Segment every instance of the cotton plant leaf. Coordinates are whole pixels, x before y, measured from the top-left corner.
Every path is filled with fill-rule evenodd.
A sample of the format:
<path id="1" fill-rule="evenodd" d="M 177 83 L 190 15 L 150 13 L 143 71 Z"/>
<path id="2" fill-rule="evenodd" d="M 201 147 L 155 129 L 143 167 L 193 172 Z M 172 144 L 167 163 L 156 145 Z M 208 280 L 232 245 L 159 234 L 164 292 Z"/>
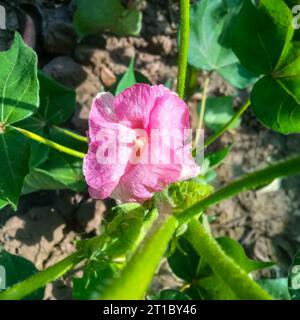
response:
<path id="1" fill-rule="evenodd" d="M 25 194 L 31 193 L 40 190 L 70 189 L 76 192 L 81 192 L 85 190 L 86 186 L 83 174 L 82 167 L 83 163 L 81 159 L 75 157 L 52 149 L 50 149 L 47 160 L 37 167 L 32 167 L 28 176 L 26 177 L 23 192 Z M 84 142 L 78 141 L 61 133 L 61 132 L 54 128 L 50 130 L 49 135 L 51 140 L 74 149 L 81 152 L 87 152 L 87 144 Z"/>
<path id="2" fill-rule="evenodd" d="M 103 262 L 103 263 L 92 262 L 85 267 L 83 276 L 81 278 L 77 277 L 73 277 L 73 288 L 72 293 L 73 299 L 78 300 L 90 300 L 97 299 L 99 293 L 105 288 L 106 284 L 114 278 L 119 275 L 119 268 L 116 264 L 112 263 Z"/>
<path id="3" fill-rule="evenodd" d="M 140 33 L 142 25 L 142 13 L 134 7 L 130 8 L 125 7 L 120 0 L 103 0 L 99 1 L 87 0 L 75 0 L 76 10 L 74 16 L 74 24 L 78 34 L 82 37 L 104 31 L 110 31 L 120 36 L 136 36 Z"/>
<path id="4" fill-rule="evenodd" d="M 75 111 L 76 103 L 76 95 L 74 90 L 66 87 L 62 85 L 41 71 L 39 71 L 38 76 L 39 81 L 40 85 L 40 105 L 37 113 L 35 116 L 40 120 L 46 122 L 47 125 L 61 125 L 68 121 L 72 115 Z"/>
<path id="5" fill-rule="evenodd" d="M 187 300 L 191 300 L 189 296 L 186 294 L 178 290 L 170 289 L 165 289 L 167 290 L 163 290 L 158 293 L 152 295 L 147 298 L 150 300 Z"/>
<path id="6" fill-rule="evenodd" d="M 115 95 L 117 95 L 126 89 L 132 86 L 136 83 L 135 70 L 134 72 L 135 60 L 136 59 L 132 58 L 128 67 L 128 69 L 122 76 L 122 77 L 118 83 L 117 87 L 115 91 Z"/>
<path id="7" fill-rule="evenodd" d="M 173 206 L 173 211 L 175 214 L 183 211 L 187 209 L 204 198 L 211 194 L 215 190 L 212 186 L 208 184 L 204 184 L 200 182 L 191 180 L 186 180 L 188 181 L 183 181 L 171 184 L 167 190 L 168 196 L 170 201 Z"/>
<path id="8" fill-rule="evenodd" d="M 207 99 L 205 111 L 204 121 L 206 126 L 210 129 L 215 132 L 219 131 L 231 120 L 235 113 L 233 108 L 233 104 L 234 98 L 230 96 L 225 96 L 223 97 L 210 97 Z M 238 119 L 228 128 L 231 129 L 238 127 L 240 123 L 240 119 Z M 200 112 L 199 107 L 197 112 Z"/>
<path id="9" fill-rule="evenodd" d="M 246 0 L 234 23 L 232 44 L 234 51 L 237 55 L 242 63 L 250 70 L 262 76 L 255 85 L 251 93 L 251 107 L 255 115 L 264 125 L 273 130 L 285 134 L 296 133 L 300 132 L 300 92 L 299 88 L 300 80 L 300 47 L 298 43 L 293 41 L 294 37 L 294 30 L 291 22 L 293 18 L 291 10 L 283 0 L 279 0 L 275 2 L 270 0 L 262 0 L 256 3 L 250 0 Z M 244 37 L 245 31 L 250 36 Z"/>
<path id="10" fill-rule="evenodd" d="M 19 132 L 13 129 L 7 128 L 4 132 L 0 133 L 0 164 L 1 162 L 0 171 L 0 199 L 10 204 L 15 211 L 20 197 L 24 180 L 29 171 L 29 163 L 31 151 L 28 140 Z"/>
<path id="11" fill-rule="evenodd" d="M 0 80 L 0 126 L 12 124 L 29 117 L 35 112 L 37 111 L 39 103 L 39 86 L 37 76 L 37 57 L 33 50 L 24 43 L 20 35 L 16 31 L 11 47 L 6 51 L 0 52 L 0 63 L 1 67 Z"/>
<path id="12" fill-rule="evenodd" d="M 32 262 L 20 256 L 14 255 L 0 248 L 0 265 L 5 272 L 4 273 L 5 277 L 5 281 L 2 281 L 5 283 L 5 287 L 8 288 L 24 280 L 37 273 L 38 271 Z M 44 296 L 44 288 L 41 288 L 24 298 L 24 300 L 42 300 Z M 0 279 L 1 281 L 1 276 L 3 273 L 1 273 Z"/>
<path id="13" fill-rule="evenodd" d="M 227 81 L 237 88 L 244 88 L 255 82 L 256 76 L 244 68 L 240 63 L 237 57 L 231 49 L 231 28 L 233 19 L 242 3 L 242 0 L 217 0 L 213 1 L 209 0 L 198 0 L 191 8 L 191 25 L 189 55 L 189 64 L 198 69 L 210 71 L 215 71 Z"/>
<path id="14" fill-rule="evenodd" d="M 41 164 L 47 160 L 49 153 L 49 149 L 50 149 L 47 145 L 37 142 L 33 140 L 29 140 L 29 141 L 31 148 L 30 167 L 34 168 L 39 166 Z M 38 135 L 43 137 L 48 138 L 45 122 L 43 120 L 39 119 L 36 117 L 32 116 L 32 117 L 26 119 L 18 123 L 18 127 L 20 127 L 26 130 L 34 133 Z"/>
<path id="15" fill-rule="evenodd" d="M 291 300 L 288 289 L 288 279 L 286 278 L 277 278 L 275 279 L 261 279 L 257 281 L 259 285 L 269 293 L 274 299 L 279 300 Z"/>

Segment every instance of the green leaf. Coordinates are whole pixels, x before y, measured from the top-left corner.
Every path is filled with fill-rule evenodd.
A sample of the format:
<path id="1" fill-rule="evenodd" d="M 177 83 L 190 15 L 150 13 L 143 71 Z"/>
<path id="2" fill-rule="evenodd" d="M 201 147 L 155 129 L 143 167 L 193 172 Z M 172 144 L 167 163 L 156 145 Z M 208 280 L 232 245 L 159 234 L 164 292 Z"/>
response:
<path id="1" fill-rule="evenodd" d="M 277 300 L 291 300 L 288 289 L 288 279 L 286 278 L 278 278 L 276 279 L 261 279 L 257 281 L 260 286 L 264 289 L 272 296 Z"/>
<path id="2" fill-rule="evenodd" d="M 300 252 L 298 252 L 294 258 L 292 266 L 288 276 L 288 288 L 290 296 L 292 300 L 300 300 Z"/>
<path id="3" fill-rule="evenodd" d="M 29 139 L 28 141 L 29 141 L 31 148 L 30 167 L 34 168 L 37 167 L 41 164 L 47 160 L 49 152 L 49 148 L 46 144 L 39 143 L 33 140 Z M 44 121 L 41 120 L 33 116 L 31 117 L 26 119 L 18 123 L 18 127 L 20 127 L 26 130 L 37 134 L 46 138 L 48 138 L 48 136 L 45 132 L 45 126 Z"/>
<path id="4" fill-rule="evenodd" d="M 29 171 L 31 172 L 26 176 L 23 187 L 22 194 L 28 194 L 39 191 L 40 190 L 61 190 L 66 189 L 69 187 L 67 185 L 61 182 L 56 180 L 52 177 L 51 172 L 37 168 L 33 168 Z"/>
<path id="5" fill-rule="evenodd" d="M 6 289 L 28 278 L 38 272 L 33 263 L 26 259 L 22 257 L 10 254 L 4 250 L 0 250 L 0 266 L 4 267 L 5 273 L 4 272 Z M 26 300 L 42 300 L 44 296 L 44 288 L 42 288 L 23 299 Z M 0 284 L 1 282 L 1 273 L 0 275 Z"/>
<path id="6" fill-rule="evenodd" d="M 102 263 L 98 263 L 92 262 L 85 267 L 83 277 L 79 278 L 73 278 L 73 289 L 72 293 L 73 299 L 78 300 L 91 300 L 96 299 L 99 294 L 105 287 L 109 281 L 114 278 L 119 274 L 119 269 L 116 264 L 104 262 Z"/>
<path id="7" fill-rule="evenodd" d="M 103 31 L 110 31 L 120 36 L 134 36 L 139 35 L 142 25 L 142 13 L 133 7 L 133 8 L 126 9 L 120 0 L 104 0 L 96 2 L 92 0 L 77 0 L 75 1 L 77 9 L 74 16 L 74 24 L 78 33 L 81 37 Z"/>
<path id="8" fill-rule="evenodd" d="M 128 88 L 137 83 L 145 83 L 151 85 L 152 85 L 151 81 L 144 75 L 143 74 L 139 72 L 134 70 L 134 59 L 132 59 L 130 63 L 129 67 L 126 73 L 121 74 L 117 76 L 117 80 L 115 84 L 111 87 L 107 89 L 115 95 L 116 95 Z"/>
<path id="9" fill-rule="evenodd" d="M 0 63 L 1 67 L 0 82 L 0 123 L 7 125 L 17 122 L 30 116 L 38 109 L 39 100 L 38 93 L 39 87 L 37 77 L 37 57 L 33 50 L 26 45 L 19 34 L 15 33 L 14 40 L 10 49 L 0 53 Z"/>
<path id="10" fill-rule="evenodd" d="M 145 213 L 145 208 L 137 204 L 133 203 L 129 203 L 120 205 L 114 208 L 115 216 L 113 220 L 107 224 L 106 229 L 106 233 L 112 240 L 112 242 L 107 250 L 108 254 L 111 256 L 119 256 L 126 255 L 136 244 L 142 231 Z"/>
<path id="11" fill-rule="evenodd" d="M 47 161 L 42 163 L 39 167 L 31 169 L 30 173 L 26 178 L 23 193 L 25 194 L 41 190 L 70 189 L 76 192 L 82 192 L 86 187 L 82 169 L 82 160 L 57 151 L 51 148 Z M 79 151 L 86 152 L 87 145 L 83 142 L 78 141 L 61 133 L 55 129 L 50 130 L 50 138 L 54 141 Z"/>
<path id="12" fill-rule="evenodd" d="M 284 134 L 295 133 L 300 132 L 300 61 L 299 57 L 300 51 L 300 44 L 292 42 L 294 31 L 292 25 L 292 15 L 291 11 L 285 3 L 281 0 L 275 2 L 270 0 L 261 0 L 256 6 L 249 0 L 247 0 L 237 17 L 233 34 L 233 47 L 236 53 L 242 62 L 248 69 L 260 74 L 266 75 L 256 83 L 251 94 L 251 106 L 254 113 L 259 120 L 267 127 Z M 245 31 L 249 35 L 249 39 L 244 36 Z M 256 28 L 253 28 L 253 20 L 255 23 Z"/>
<path id="13" fill-rule="evenodd" d="M 191 7 L 191 28 L 190 37 L 189 60 L 189 64 L 196 68 L 211 71 L 215 70 L 227 81 L 237 88 L 244 88 L 254 82 L 256 77 L 244 68 L 240 63 L 238 59 L 231 49 L 231 28 L 233 19 L 243 0 L 234 1 L 230 0 L 217 0 L 213 1 L 209 0 L 198 0 L 195 5 Z"/>
<path id="14" fill-rule="evenodd" d="M 296 5 L 299 4 L 300 4 L 300 1 L 298 0 L 285 0 L 285 1 L 291 9 L 292 8 Z"/>
<path id="15" fill-rule="evenodd" d="M 262 269 L 270 267 L 274 265 L 274 263 L 272 262 L 266 262 L 256 261 L 251 259 L 246 256 L 244 249 L 239 243 L 234 240 L 227 237 L 222 237 L 217 239 L 218 242 L 227 255 L 234 259 L 234 260 L 242 269 L 248 273 L 252 272 L 253 271 Z"/>
<path id="16" fill-rule="evenodd" d="M 169 258 L 168 256 L 168 261 L 169 265 L 176 276 L 190 283 L 192 283 L 194 279 L 196 279 L 198 275 L 198 269 L 200 258 L 193 248 L 186 239 L 180 238 L 177 244 L 176 250 L 174 252 Z"/>
<path id="17" fill-rule="evenodd" d="M 186 294 L 181 292 L 177 290 L 169 289 L 165 290 L 163 290 L 160 292 L 156 294 L 151 295 L 149 298 L 151 300 L 192 300 Z"/>
<path id="18" fill-rule="evenodd" d="M 283 88 L 275 79 L 270 76 L 267 76 L 263 78 L 255 85 L 251 94 L 251 107 L 256 117 L 267 127 L 284 134 L 295 133 L 300 132 L 300 106 Z"/>
<path id="19" fill-rule="evenodd" d="M 136 83 L 135 72 L 134 73 L 135 60 L 136 59 L 132 58 L 129 65 L 128 69 L 126 72 L 122 77 L 118 83 L 117 87 L 115 91 L 115 95 L 117 95 L 126 89 L 132 86 Z"/>
<path id="20" fill-rule="evenodd" d="M 204 119 L 206 126 L 213 131 L 217 132 L 223 128 L 231 119 L 235 113 L 233 109 L 233 102 L 234 98 L 230 96 L 225 96 L 223 97 L 212 97 L 207 99 L 206 108 Z M 240 123 L 240 118 L 236 122 L 231 125 L 229 129 L 236 128 Z M 200 112 L 199 107 L 197 112 Z"/>
<path id="21" fill-rule="evenodd" d="M 205 159 L 207 159 L 209 163 L 209 168 L 215 168 L 218 166 L 226 159 L 230 152 L 232 148 L 231 144 L 230 146 L 212 153 L 207 154 L 205 155 Z"/>
<path id="22" fill-rule="evenodd" d="M 6 201 L 2 199 L 0 199 L 0 210 L 7 206 L 8 205 L 10 204 Z"/>
<path id="23" fill-rule="evenodd" d="M 0 164 L 1 162 L 0 171 L 0 198 L 10 203 L 12 207 L 16 210 L 18 201 L 21 193 L 24 180 L 25 176 L 28 174 L 29 170 L 30 150 L 30 146 L 26 138 L 20 133 L 15 130 L 7 128 L 3 133 L 0 133 Z"/>
<path id="24" fill-rule="evenodd" d="M 76 99 L 75 91 L 63 86 L 40 71 L 38 73 L 38 77 L 40 85 L 40 105 L 37 113 L 29 118 L 18 123 L 18 126 L 24 129 L 37 134 L 46 138 L 49 138 L 49 130 L 52 125 L 60 125 L 68 120 L 75 111 Z M 49 147 L 45 145 L 32 140 L 30 140 L 31 150 L 31 155 L 30 166 L 34 168 L 45 162 L 48 159 Z"/>
<path id="25" fill-rule="evenodd" d="M 287 46 L 292 39 L 294 31 L 292 27 L 292 14 L 289 8 L 282 0 L 260 0 L 256 6 L 251 0 L 245 0 L 244 4 L 235 21 L 232 37 L 232 46 L 234 51 L 244 66 L 251 71 L 257 74 L 269 74 L 274 70 Z"/>
<path id="26" fill-rule="evenodd" d="M 172 202 L 174 206 L 174 213 L 179 213 L 187 209 L 202 199 L 206 197 L 214 191 L 214 188 L 210 185 L 197 182 L 197 181 L 192 180 L 190 181 L 183 181 L 175 183 L 170 185 L 168 189 L 168 196 Z"/>
<path id="27" fill-rule="evenodd" d="M 45 125 L 60 125 L 64 123 L 69 120 L 69 119 L 75 111 L 76 101 L 76 96 L 75 91 L 66 87 L 62 85 L 45 74 L 39 70 L 38 77 L 40 85 L 40 106 L 38 112 L 36 116 L 39 120 L 45 122 Z"/>

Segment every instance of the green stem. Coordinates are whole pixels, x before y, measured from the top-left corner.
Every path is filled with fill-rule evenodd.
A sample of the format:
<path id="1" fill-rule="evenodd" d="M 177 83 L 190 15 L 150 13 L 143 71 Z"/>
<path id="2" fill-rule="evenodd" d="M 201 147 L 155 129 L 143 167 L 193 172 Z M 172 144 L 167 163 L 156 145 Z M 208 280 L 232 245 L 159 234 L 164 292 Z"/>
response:
<path id="1" fill-rule="evenodd" d="M 254 281 L 250 278 L 246 272 L 242 269 L 229 257 L 226 254 L 221 248 L 212 236 L 199 221 L 192 219 L 189 223 L 187 232 L 186 232 L 185 236 L 192 245 L 196 251 L 209 265 L 215 274 L 219 276 L 237 296 L 241 300 L 270 300 L 273 298 L 266 292 Z"/>
<path id="2" fill-rule="evenodd" d="M 205 210 L 209 207 L 220 202 L 225 199 L 232 197 L 242 192 L 264 186 L 272 182 L 275 178 L 283 177 L 299 173 L 300 171 L 300 155 L 295 157 L 284 161 L 266 168 L 247 175 L 233 182 L 222 188 L 217 191 L 178 215 L 178 218 L 183 222 L 187 221 L 194 216 Z"/>
<path id="3" fill-rule="evenodd" d="M 161 259 L 167 248 L 168 244 L 174 233 L 177 227 L 178 223 L 177 219 L 171 215 L 166 217 L 154 226 L 154 230 L 147 236 L 138 248 L 126 266 L 122 271 L 120 277 L 116 278 L 99 298 L 102 300 L 138 300 L 143 299 L 145 294 L 160 263 Z"/>
<path id="4" fill-rule="evenodd" d="M 250 100 L 248 100 L 240 109 L 230 120 L 222 129 L 206 141 L 204 145 L 205 147 L 206 148 L 214 142 L 227 131 L 234 122 L 247 110 L 250 105 Z"/>
<path id="5" fill-rule="evenodd" d="M 180 38 L 179 59 L 178 66 L 177 92 L 180 97 L 184 98 L 186 78 L 188 58 L 189 40 L 190 18 L 190 4 L 189 0 L 180 0 L 180 17 L 181 21 Z"/>
<path id="6" fill-rule="evenodd" d="M 87 154 L 82 153 L 77 151 L 61 145 L 43 137 L 31 132 L 21 128 L 13 127 L 17 130 L 30 139 L 46 145 L 52 148 L 57 150 L 57 151 L 65 153 L 69 155 L 83 159 L 86 155 Z"/>
<path id="7" fill-rule="evenodd" d="M 75 139 L 79 141 L 86 142 L 87 144 L 88 140 L 87 137 L 82 136 L 67 129 L 62 128 L 55 126 L 53 126 L 56 130 L 62 133 Z"/>
<path id="8" fill-rule="evenodd" d="M 85 258 L 78 252 L 69 256 L 63 260 L 52 266 L 34 275 L 20 283 L 17 284 L 3 292 L 0 293 L 0 300 L 19 300 L 27 296 L 38 289 L 53 281 L 57 279 L 73 268 L 81 262 Z"/>

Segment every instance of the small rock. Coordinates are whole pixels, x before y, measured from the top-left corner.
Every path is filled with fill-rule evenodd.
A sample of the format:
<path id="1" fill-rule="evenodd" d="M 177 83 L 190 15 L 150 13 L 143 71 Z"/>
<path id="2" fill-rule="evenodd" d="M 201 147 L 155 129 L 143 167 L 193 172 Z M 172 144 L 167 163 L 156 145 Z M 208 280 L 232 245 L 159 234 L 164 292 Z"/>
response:
<path id="1" fill-rule="evenodd" d="M 75 89 L 86 80 L 87 74 L 83 67 L 74 61 L 71 57 L 65 56 L 59 56 L 50 61 L 43 69 L 44 72 L 51 76 L 56 80 L 64 85 Z"/>
<path id="2" fill-rule="evenodd" d="M 104 65 L 101 69 L 100 73 L 100 77 L 101 81 L 104 85 L 104 86 L 109 88 L 110 87 L 116 82 L 116 77 L 112 71 L 108 68 L 105 66 Z"/>
<path id="3" fill-rule="evenodd" d="M 45 9 L 46 25 L 46 29 L 44 33 L 44 47 L 47 52 L 54 54 L 71 54 L 75 48 L 77 39 L 77 35 L 72 22 L 69 14 L 67 8 L 62 6 L 52 9 Z"/>

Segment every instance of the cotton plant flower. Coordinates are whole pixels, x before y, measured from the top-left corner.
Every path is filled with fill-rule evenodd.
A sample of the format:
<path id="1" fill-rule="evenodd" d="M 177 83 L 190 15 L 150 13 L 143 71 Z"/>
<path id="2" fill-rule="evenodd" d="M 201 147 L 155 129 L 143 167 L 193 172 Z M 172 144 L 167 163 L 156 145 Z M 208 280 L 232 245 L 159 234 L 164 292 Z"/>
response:
<path id="1" fill-rule="evenodd" d="M 197 176 L 200 170 L 191 154 L 191 144 L 186 142 L 185 132 L 190 129 L 189 110 L 186 104 L 174 93 L 167 88 L 161 85 L 136 84 L 115 97 L 110 93 L 101 93 L 97 95 L 93 102 L 89 118 L 89 148 L 88 153 L 84 160 L 83 170 L 91 197 L 96 199 L 115 198 L 119 203 L 134 202 L 142 203 L 153 197 L 154 193 L 161 191 L 171 183 Z"/>

